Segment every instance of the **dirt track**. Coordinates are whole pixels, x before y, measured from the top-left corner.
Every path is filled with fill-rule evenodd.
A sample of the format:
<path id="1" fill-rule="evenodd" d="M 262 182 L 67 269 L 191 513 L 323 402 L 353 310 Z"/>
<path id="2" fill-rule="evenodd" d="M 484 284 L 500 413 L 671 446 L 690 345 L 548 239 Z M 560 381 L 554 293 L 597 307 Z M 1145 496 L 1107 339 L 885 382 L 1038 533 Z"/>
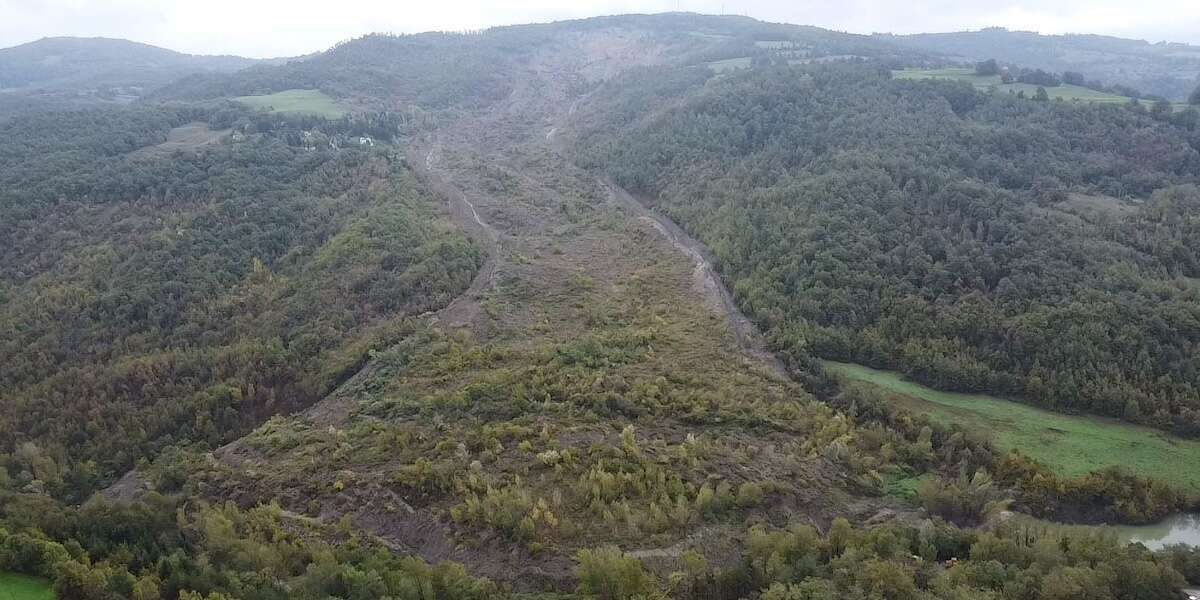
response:
<path id="1" fill-rule="evenodd" d="M 482 219 L 475 205 L 462 190 L 450 183 L 440 169 L 442 146 L 440 140 L 435 139 L 427 144 L 416 144 L 409 149 L 409 164 L 425 183 L 446 201 L 448 211 L 452 219 L 475 243 L 487 252 L 485 262 L 466 291 L 433 315 L 436 322 L 452 328 L 469 327 L 477 333 L 481 311 L 479 302 L 485 293 L 494 286 L 501 257 L 500 233 Z"/>

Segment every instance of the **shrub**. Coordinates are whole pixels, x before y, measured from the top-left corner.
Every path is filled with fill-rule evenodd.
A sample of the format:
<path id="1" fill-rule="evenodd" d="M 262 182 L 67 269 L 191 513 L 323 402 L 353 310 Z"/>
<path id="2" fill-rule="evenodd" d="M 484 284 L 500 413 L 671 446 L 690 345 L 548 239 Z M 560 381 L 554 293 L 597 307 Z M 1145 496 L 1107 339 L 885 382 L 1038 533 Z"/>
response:
<path id="1" fill-rule="evenodd" d="M 623 554 L 618 548 L 610 546 L 592 550 L 581 550 L 576 557 L 578 564 L 576 571 L 578 582 L 578 593 L 603 600 L 622 600 L 643 597 L 655 597 L 656 587 L 654 580 L 644 569 L 639 561 Z"/>

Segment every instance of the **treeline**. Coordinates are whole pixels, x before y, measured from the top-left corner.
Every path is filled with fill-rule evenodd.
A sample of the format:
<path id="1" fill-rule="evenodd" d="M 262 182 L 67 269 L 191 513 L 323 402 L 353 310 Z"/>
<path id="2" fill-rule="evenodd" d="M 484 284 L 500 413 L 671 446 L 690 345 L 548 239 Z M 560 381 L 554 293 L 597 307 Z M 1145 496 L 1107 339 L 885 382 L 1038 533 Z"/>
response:
<path id="1" fill-rule="evenodd" d="M 469 576 L 461 566 L 449 563 L 432 566 L 418 558 L 398 556 L 341 525 L 328 526 L 287 516 L 276 506 L 264 506 L 244 511 L 232 506 L 191 503 L 152 494 L 136 506 L 111 505 L 97 499 L 77 509 L 63 508 L 47 500 L 4 493 L 0 510 L 0 571 L 23 573 L 52 580 L 56 597 L 74 600 L 258 600 L 304 598 L 412 598 L 483 599 L 497 596 L 496 585 Z M 340 539 L 336 545 L 319 539 Z"/>
<path id="2" fill-rule="evenodd" d="M 615 547 L 580 551 L 576 557 L 576 592 L 560 597 L 629 600 L 636 598 L 702 598 L 724 600 L 753 597 L 776 600 L 1027 598 L 1033 600 L 1089 597 L 1113 600 L 1174 600 L 1179 588 L 1199 575 L 1200 553 L 1180 546 L 1152 554 L 1140 545 L 1125 545 L 1102 533 L 1011 521 L 984 531 L 963 530 L 936 520 L 913 526 L 895 523 L 862 530 L 839 518 L 822 530 L 800 522 L 781 528 L 757 524 L 747 532 L 740 558 L 713 566 L 698 551 L 685 551 L 668 576 L 657 577 Z M 470 577 L 462 567 L 448 562 L 433 567 L 414 557 L 398 557 L 341 525 L 325 525 L 288 515 L 273 505 L 242 511 L 231 505 L 187 504 L 152 494 L 142 503 L 123 507 L 94 500 L 78 509 L 62 509 L 30 497 L 6 496 L 0 507 L 0 569 L 50 578 L 59 597 L 77 600 L 280 599 L 356 598 L 469 599 L 520 597 L 488 581 Z M 338 544 L 316 541 L 316 537 L 341 537 Z"/>
<path id="3" fill-rule="evenodd" d="M 888 72 L 870 65 L 764 69 L 700 85 L 685 73 L 648 72 L 628 77 L 596 100 L 577 145 L 582 163 L 605 171 L 680 223 L 713 251 L 740 304 L 767 332 L 777 350 L 897 369 L 934 387 L 1015 397 L 1056 410 L 1108 415 L 1193 436 L 1200 433 L 1200 291 L 1197 287 L 1196 215 L 1200 213 L 1200 135 L 1194 111 L 1162 116 L 1118 106 L 1077 106 L 986 95 L 959 83 L 891 80 Z M 693 89 L 684 106 L 647 116 L 652 100 Z"/>
<path id="4" fill-rule="evenodd" d="M 482 256 L 462 235 L 438 222 L 435 199 L 404 166 L 391 162 L 387 149 L 308 150 L 288 145 L 284 135 L 257 133 L 242 143 L 215 145 L 171 156 L 129 152 L 161 141 L 171 127 L 205 115 L 189 109 L 61 113 L 7 124 L 0 135 L 0 364 L 0 486 L 78 500 L 166 446 L 198 443 L 210 448 L 235 438 L 271 414 L 309 405 L 359 367 L 370 349 L 405 333 L 404 317 L 440 308 L 467 286 Z"/>

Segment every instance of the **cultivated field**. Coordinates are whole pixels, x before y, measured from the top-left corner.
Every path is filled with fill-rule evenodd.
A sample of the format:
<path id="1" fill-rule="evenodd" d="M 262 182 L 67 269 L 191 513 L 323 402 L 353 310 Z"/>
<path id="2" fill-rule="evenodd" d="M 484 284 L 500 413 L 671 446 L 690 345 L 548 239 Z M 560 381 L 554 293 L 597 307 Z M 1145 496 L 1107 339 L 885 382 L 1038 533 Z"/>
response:
<path id="1" fill-rule="evenodd" d="M 875 385 L 893 393 L 893 401 L 918 414 L 926 414 L 937 421 L 990 432 L 997 446 L 1003 449 L 1017 449 L 1066 475 L 1081 475 L 1107 466 L 1118 465 L 1138 474 L 1163 480 L 1193 491 L 1200 491 L 1200 469 L 1180 467 L 1200 464 L 1200 442 L 1177 438 L 1152 429 L 1101 418 L 1065 415 L 986 395 L 942 392 L 906 380 L 899 374 L 852 364 L 825 362 L 826 369 L 849 379 Z"/>
<path id="2" fill-rule="evenodd" d="M 332 98 L 318 90 L 293 89 L 266 95 L 237 97 L 234 100 L 255 108 L 260 108 L 282 113 L 311 114 L 332 118 L 339 118 L 348 112 L 343 108 Z"/>

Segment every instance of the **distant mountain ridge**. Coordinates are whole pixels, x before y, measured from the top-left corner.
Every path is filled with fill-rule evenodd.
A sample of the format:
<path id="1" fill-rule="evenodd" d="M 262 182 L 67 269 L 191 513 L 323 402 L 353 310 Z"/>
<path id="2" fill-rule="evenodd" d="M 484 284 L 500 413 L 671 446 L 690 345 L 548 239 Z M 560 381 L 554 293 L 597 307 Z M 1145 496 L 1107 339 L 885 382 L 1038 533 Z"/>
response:
<path id="1" fill-rule="evenodd" d="M 1002 28 L 989 28 L 977 31 L 904 35 L 876 34 L 876 38 L 914 49 L 946 55 L 968 61 L 992 59 L 1055 72 L 1072 71 L 1081 72 L 1089 79 L 1098 79 L 1108 84 L 1124 84 L 1147 94 L 1158 95 L 1174 100 L 1182 100 L 1195 88 L 1200 78 L 1200 46 L 1171 42 L 1150 43 L 1146 41 L 1091 34 L 1044 35 L 1027 31 L 1013 31 Z"/>
<path id="2" fill-rule="evenodd" d="M 235 56 L 214 56 L 192 55 L 150 45 L 121 39 L 101 38 L 54 37 L 42 39 L 10 48 L 0 49 L 0 89 L 7 88 L 37 87 L 57 89 L 74 89 L 90 87 L 156 87 L 186 74 L 204 72 L 232 72 L 263 62 L 259 60 Z"/>
<path id="3" fill-rule="evenodd" d="M 862 35 L 834 31 L 811 26 L 764 22 L 749 17 L 675 12 L 655 14 L 629 14 L 532 24 L 493 27 L 474 34 L 431 32 L 398 35 L 373 33 L 338 44 L 329 50 L 275 65 L 260 65 L 233 73 L 200 73 L 181 78 L 151 95 L 156 100 L 193 101 L 234 96 L 265 94 L 292 89 L 319 89 L 337 98 L 352 98 L 354 103 L 379 107 L 414 104 L 428 108 L 443 108 L 457 104 L 482 104 L 504 98 L 511 94 L 511 69 L 545 45 L 607 31 L 622 31 L 632 39 L 655 40 L 673 56 L 670 61 L 693 66 L 727 60 L 761 63 L 856 58 L 912 63 L 927 60 L 929 54 Z M 593 48 L 589 59 L 595 67 L 616 60 L 620 49 Z"/>

